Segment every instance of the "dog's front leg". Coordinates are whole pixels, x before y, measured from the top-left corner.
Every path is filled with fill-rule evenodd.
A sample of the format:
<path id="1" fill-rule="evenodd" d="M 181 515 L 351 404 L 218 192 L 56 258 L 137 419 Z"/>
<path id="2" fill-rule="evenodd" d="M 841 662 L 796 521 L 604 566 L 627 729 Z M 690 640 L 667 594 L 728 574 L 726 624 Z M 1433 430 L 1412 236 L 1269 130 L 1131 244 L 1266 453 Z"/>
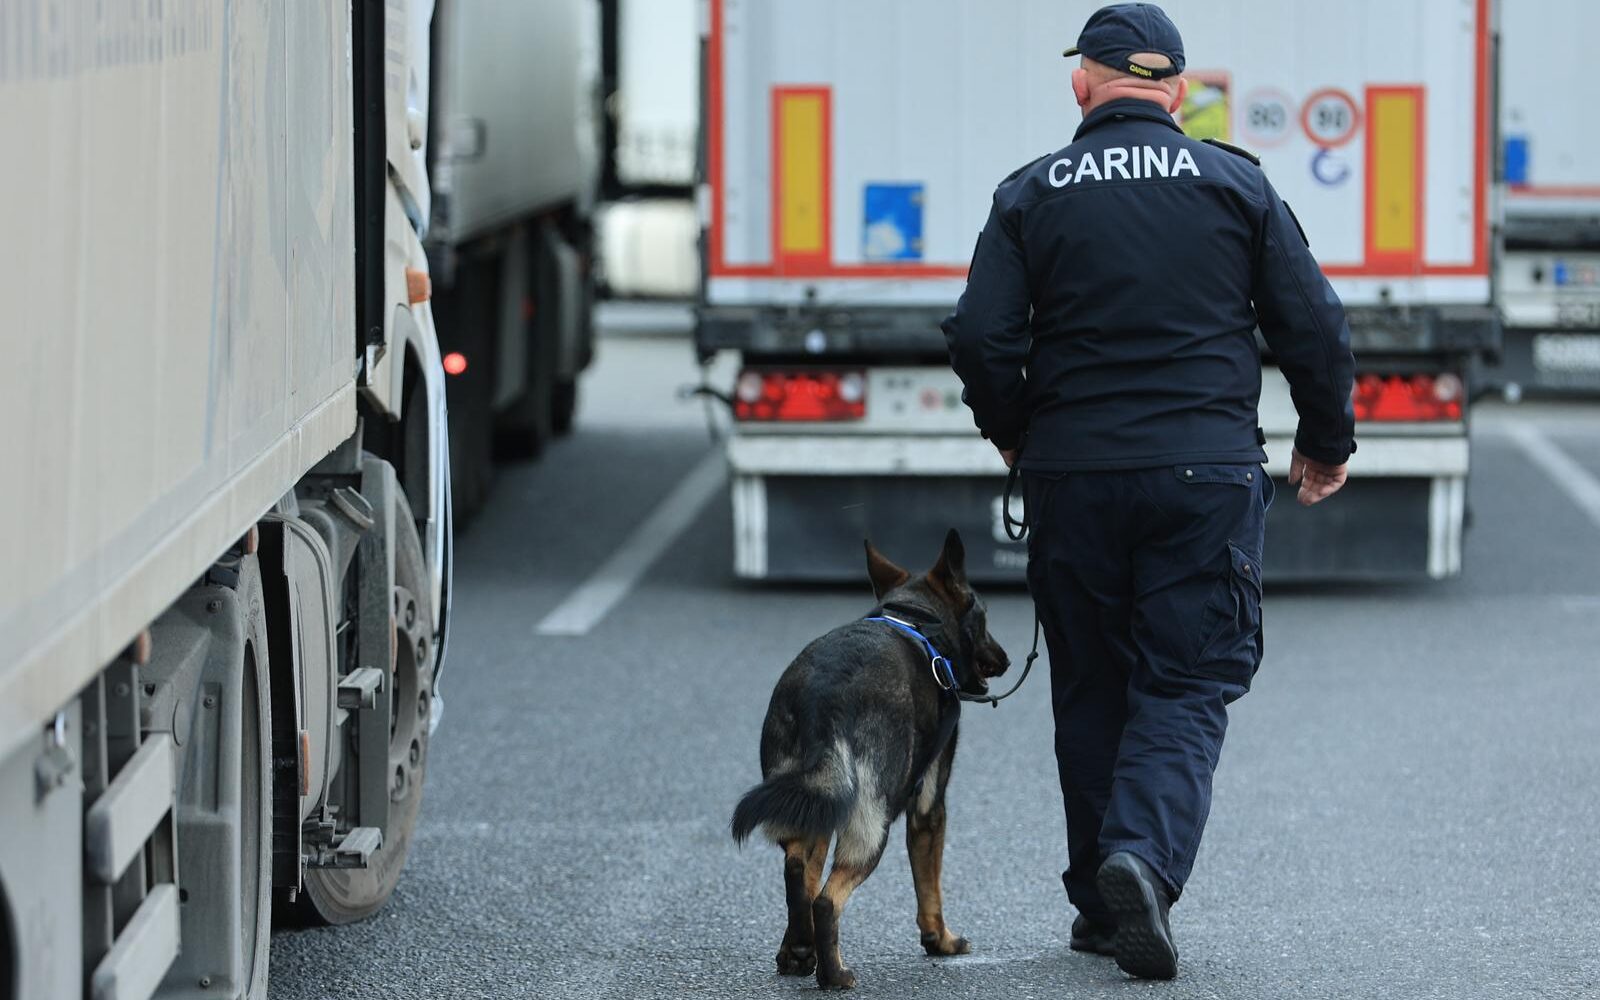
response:
<path id="1" fill-rule="evenodd" d="M 922 946 L 929 955 L 956 955 L 971 952 L 970 942 L 950 931 L 943 918 L 941 878 L 946 819 L 942 788 L 929 804 L 926 812 L 919 812 L 920 802 L 914 802 L 907 814 L 906 837 L 917 902 L 917 920 Z M 925 781 L 934 781 L 936 776 L 930 772 Z"/>
<path id="2" fill-rule="evenodd" d="M 785 860 L 785 886 L 788 917 L 787 929 L 776 959 L 778 974 L 800 976 L 813 974 L 817 965 L 814 929 L 813 906 L 821 887 L 821 878 L 828 851 L 829 841 L 826 837 L 813 840 L 793 840 L 784 842 Z"/>

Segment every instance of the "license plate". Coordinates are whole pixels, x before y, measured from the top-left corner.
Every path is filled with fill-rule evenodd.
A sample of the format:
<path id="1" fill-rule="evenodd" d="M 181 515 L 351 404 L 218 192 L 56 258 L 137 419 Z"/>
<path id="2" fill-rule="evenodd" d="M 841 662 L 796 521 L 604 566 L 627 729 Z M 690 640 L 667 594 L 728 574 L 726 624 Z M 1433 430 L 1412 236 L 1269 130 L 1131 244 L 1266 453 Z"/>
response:
<path id="1" fill-rule="evenodd" d="M 1558 297 L 1554 305 L 1554 325 L 1564 328 L 1587 328 L 1600 327 L 1600 300 L 1590 296 L 1573 296 L 1571 297 Z"/>
<path id="2" fill-rule="evenodd" d="M 1558 259 L 1553 263 L 1552 274 L 1553 283 L 1558 287 L 1569 288 L 1589 288 L 1600 285 L 1600 266 L 1591 261 L 1571 261 Z"/>
<path id="3" fill-rule="evenodd" d="M 1589 373 L 1600 372 L 1600 334 L 1539 334 L 1533 338 L 1533 361 L 1536 369 L 1543 372 L 1562 373 Z"/>

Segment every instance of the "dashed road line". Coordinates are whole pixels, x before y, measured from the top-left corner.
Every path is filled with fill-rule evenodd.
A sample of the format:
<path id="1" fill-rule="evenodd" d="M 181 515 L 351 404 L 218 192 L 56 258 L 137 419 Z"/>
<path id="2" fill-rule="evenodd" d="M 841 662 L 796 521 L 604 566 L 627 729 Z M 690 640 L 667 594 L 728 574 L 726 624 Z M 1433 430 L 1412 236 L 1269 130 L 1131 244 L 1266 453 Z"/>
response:
<path id="1" fill-rule="evenodd" d="M 1532 462 L 1541 468 L 1558 488 L 1582 510 L 1596 527 L 1600 529 L 1600 480 L 1550 440 L 1546 434 L 1533 424 L 1518 422 L 1507 424 L 1502 430 Z"/>
<path id="2" fill-rule="evenodd" d="M 552 636 L 583 636 L 592 630 L 638 583 L 640 579 L 682 533 L 726 483 L 727 471 L 725 454 L 718 447 L 705 456 L 592 574 L 536 625 L 537 634 Z"/>

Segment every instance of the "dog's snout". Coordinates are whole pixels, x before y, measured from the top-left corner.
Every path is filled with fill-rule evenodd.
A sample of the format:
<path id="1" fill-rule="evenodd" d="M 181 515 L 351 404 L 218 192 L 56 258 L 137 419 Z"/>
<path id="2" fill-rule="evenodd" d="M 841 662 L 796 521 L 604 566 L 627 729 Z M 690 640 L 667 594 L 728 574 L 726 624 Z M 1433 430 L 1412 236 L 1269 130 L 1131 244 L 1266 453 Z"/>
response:
<path id="1" fill-rule="evenodd" d="M 991 640 L 983 658 L 987 662 L 983 665 L 988 669 L 982 670 L 987 676 L 994 677 L 1004 674 L 1011 665 L 1011 660 L 1003 648 Z"/>

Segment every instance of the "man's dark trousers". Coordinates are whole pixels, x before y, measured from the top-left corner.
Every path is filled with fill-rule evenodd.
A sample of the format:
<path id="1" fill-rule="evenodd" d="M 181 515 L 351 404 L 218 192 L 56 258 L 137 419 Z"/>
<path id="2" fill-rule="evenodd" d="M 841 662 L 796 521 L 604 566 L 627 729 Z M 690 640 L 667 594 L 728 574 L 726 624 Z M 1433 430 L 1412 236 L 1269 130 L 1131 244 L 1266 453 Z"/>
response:
<path id="1" fill-rule="evenodd" d="M 1069 868 L 1064 878 L 1072 905 L 1093 919 L 1110 916 L 1094 885 L 1099 864 L 1114 851 L 1130 851 L 1154 867 L 1176 899 L 1191 871 L 1210 807 L 1212 780 L 1226 730 L 1226 706 L 1246 692 L 1261 659 L 1260 576 L 1264 520 L 1274 487 L 1257 464 L 1190 464 L 1130 470 L 1026 474 L 1026 510 L 1030 528 L 1028 579 L 1049 647 L 1058 767 L 1068 826 Z"/>

